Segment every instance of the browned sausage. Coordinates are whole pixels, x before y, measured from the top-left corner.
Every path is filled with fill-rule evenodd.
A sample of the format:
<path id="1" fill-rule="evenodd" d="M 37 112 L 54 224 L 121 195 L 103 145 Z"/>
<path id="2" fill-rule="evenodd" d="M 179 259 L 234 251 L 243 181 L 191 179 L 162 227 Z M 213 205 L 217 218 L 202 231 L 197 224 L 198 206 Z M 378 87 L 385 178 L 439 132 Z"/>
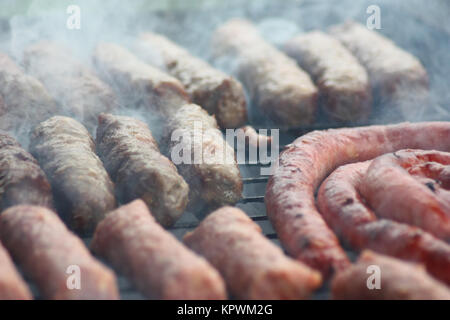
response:
<path id="1" fill-rule="evenodd" d="M 367 73 L 365 69 L 351 53 L 338 41 L 332 37 L 320 31 L 313 31 L 308 33 L 297 36 L 287 42 L 284 47 L 285 52 L 299 63 L 300 66 L 310 74 L 319 89 L 320 98 L 322 107 L 331 118 L 338 121 L 365 121 L 370 114 L 371 108 L 371 90 Z"/>
<path id="2" fill-rule="evenodd" d="M 114 187 L 101 161 L 95 153 L 95 144 L 85 127 L 74 119 L 61 116 L 55 116 L 41 123 L 32 133 L 30 141 L 30 151 L 36 158 L 46 174 L 51 184 L 56 207 L 59 213 L 72 229 L 82 234 L 89 234 L 93 232 L 97 223 L 103 218 L 106 213 L 115 207 Z"/>
<path id="3" fill-rule="evenodd" d="M 0 218 L 0 234 L 1 240 L 13 257 L 22 267 L 35 283 L 44 299 L 118 299 L 118 293 L 115 276 L 110 270 L 93 258 L 81 240 L 69 231 L 55 213 L 43 207 L 21 205 L 12 207 L 1 213 Z M 80 285 L 77 289 L 77 281 L 70 278 L 73 267 L 79 267 Z"/>
<path id="4" fill-rule="evenodd" d="M 189 185 L 190 189 L 189 200 L 189 207 L 193 210 L 200 210 L 206 207 L 214 208 L 224 205 L 237 203 L 242 196 L 243 183 L 234 155 L 234 150 L 225 140 L 217 125 L 216 120 L 198 105 L 186 104 L 179 109 L 170 120 L 167 126 L 166 138 L 170 139 L 167 143 L 171 160 L 175 162 L 180 173 Z M 184 156 L 180 159 L 174 158 L 182 152 Z"/>
<path id="5" fill-rule="evenodd" d="M 221 272 L 232 294 L 241 299 L 302 299 L 306 298 L 321 285 L 321 275 L 304 265 L 285 256 L 282 250 L 262 235 L 260 227 L 256 224 L 240 209 L 231 207 L 224 207 L 214 212 L 201 222 L 198 228 L 184 236 L 184 242 L 195 251 L 204 256 Z"/>
<path id="6" fill-rule="evenodd" d="M 139 120 L 125 116 L 117 116 L 109 114 L 100 114 L 99 119 L 99 125 L 97 129 L 97 151 L 104 164 L 106 169 L 115 183 L 116 191 L 119 201 L 126 203 L 138 198 L 144 200 L 151 210 L 158 222 L 165 226 L 170 226 L 181 216 L 187 204 L 189 188 L 186 182 L 178 173 L 174 164 L 160 153 L 158 145 L 146 124 Z"/>
<path id="7" fill-rule="evenodd" d="M 226 61 L 235 67 L 235 72 L 246 88 L 252 102 L 272 123 L 282 127 L 292 127 L 313 123 L 317 106 L 317 89 L 311 80 L 308 74 L 298 67 L 295 61 L 265 41 L 251 23 L 245 20 L 234 19 L 219 27 L 212 36 L 212 45 L 213 57 L 216 62 Z"/>
<path id="8" fill-rule="evenodd" d="M 372 87 L 375 95 L 382 103 L 386 103 L 410 97 L 415 97 L 410 101 L 420 105 L 426 102 L 428 94 L 428 76 L 426 71 L 419 60 L 411 54 L 398 47 L 395 43 L 376 32 L 368 29 L 367 27 L 358 23 L 350 21 L 341 25 L 333 26 L 330 30 L 331 35 L 335 37 L 339 40 L 354 54 L 363 66 L 367 69 Z M 404 110 L 405 114 L 411 113 L 413 105 L 409 104 L 409 109 Z"/>
<path id="9" fill-rule="evenodd" d="M 168 232 L 163 229 L 154 219 L 143 201 L 138 199 L 111 212 L 107 216 L 99 225 L 96 231 L 91 245 L 93 250 L 106 259 L 116 268 L 122 272 L 133 281 L 134 285 L 149 298 L 166 299 L 226 299 L 225 285 L 218 272 L 214 269 L 202 258 L 198 256 L 185 247 Z"/>
<path id="10" fill-rule="evenodd" d="M 29 204 L 49 207 L 53 208 L 51 188 L 46 176 L 38 164 L 36 160 L 31 154 L 24 150 L 16 140 L 7 134 L 0 131 L 0 211 L 4 210 L 9 207 L 20 204 Z"/>
<path id="11" fill-rule="evenodd" d="M 283 151 L 279 158 L 279 164 L 270 178 L 267 187 L 265 200 L 268 214 L 278 234 L 283 245 L 291 255 L 326 274 L 335 269 L 347 266 L 348 261 L 334 234 L 327 226 L 316 207 L 314 194 L 319 185 L 328 174 L 338 167 L 348 163 L 368 160 L 382 154 L 406 148 L 425 149 L 435 149 L 445 151 L 450 151 L 450 122 L 426 122 L 422 123 L 403 123 L 394 125 L 339 129 L 311 132 L 297 139 Z"/>
<path id="12" fill-rule="evenodd" d="M 22 69 L 17 66 L 14 61 L 4 54 L 0 52 L 0 96 L 2 96 L 4 103 L 0 117 L 0 129 L 11 132 L 21 137 L 28 133 L 36 124 L 58 113 L 60 110 L 41 82 L 31 76 L 25 74 Z"/>
<path id="13" fill-rule="evenodd" d="M 322 183 L 317 196 L 317 206 L 324 219 L 337 235 L 354 248 L 360 250 L 367 248 L 383 254 L 391 255 L 399 258 L 418 262 L 425 265 L 428 272 L 441 281 L 450 284 L 450 245 L 425 232 L 418 228 L 386 219 L 378 219 L 368 206 L 365 199 L 360 192 L 364 176 L 371 161 L 366 161 L 342 166 L 337 169 Z"/>
<path id="14" fill-rule="evenodd" d="M 422 267 L 393 258 L 377 254 L 370 251 L 364 251 L 359 258 L 356 264 L 337 274 L 332 283 L 332 293 L 334 299 L 372 299 L 395 300 L 450 300 L 450 290 L 444 285 L 435 280 L 426 273 Z M 374 266 L 378 267 L 380 272 L 380 288 L 369 289 L 368 284 L 372 270 L 367 268 Z"/>
<path id="15" fill-rule="evenodd" d="M 181 83 L 175 78 L 143 62 L 125 48 L 112 43 L 102 43 L 97 46 L 94 55 L 94 63 L 102 77 L 109 84 L 120 94 L 121 98 L 127 106 L 133 106 L 136 108 L 142 108 L 147 111 L 150 110 L 164 116 L 170 116 L 174 114 L 179 107 L 189 101 L 189 97 Z"/>
<path id="16" fill-rule="evenodd" d="M 206 62 L 192 55 L 186 50 L 163 36 L 153 33 L 148 32 L 140 35 L 136 45 L 136 49 L 140 56 L 148 63 L 166 70 L 184 85 L 193 102 L 207 110 L 209 114 L 215 115 L 218 123 L 221 128 L 237 128 L 244 124 L 247 120 L 247 116 L 245 94 L 241 84 L 235 79 L 214 68 Z"/>
<path id="17" fill-rule="evenodd" d="M 254 148 L 263 147 L 270 147 L 272 142 L 272 136 L 262 135 L 264 134 L 259 134 L 252 126 L 248 125 L 241 128 L 239 129 L 243 130 L 245 137 L 246 146 L 248 147 L 250 146 Z"/>
<path id="18" fill-rule="evenodd" d="M 32 295 L 29 289 L 17 270 L 16 269 L 9 255 L 0 242 L 0 300 L 28 300 L 32 299 Z"/>
<path id="19" fill-rule="evenodd" d="M 97 124 L 97 117 L 102 112 L 107 112 L 115 109 L 118 105 L 117 99 L 111 88 L 100 80 L 92 70 L 79 61 L 64 47 L 56 43 L 49 41 L 41 41 L 26 48 L 24 55 L 24 62 L 27 72 L 34 76 L 42 82 L 53 97 L 62 104 L 63 111 L 65 115 L 75 118 L 81 122 L 93 133 Z"/>

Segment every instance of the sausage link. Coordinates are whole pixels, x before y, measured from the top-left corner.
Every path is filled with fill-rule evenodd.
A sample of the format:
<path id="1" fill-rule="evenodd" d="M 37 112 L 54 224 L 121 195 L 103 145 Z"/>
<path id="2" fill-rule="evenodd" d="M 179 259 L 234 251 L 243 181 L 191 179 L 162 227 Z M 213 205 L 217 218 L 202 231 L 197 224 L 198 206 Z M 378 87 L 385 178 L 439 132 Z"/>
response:
<path id="1" fill-rule="evenodd" d="M 107 216 L 99 225 L 95 233 L 91 246 L 94 251 L 109 261 L 114 267 L 118 269 L 131 279 L 136 287 L 149 298 L 156 299 L 169 299 L 174 300 L 183 299 L 225 299 L 226 295 L 224 283 L 217 271 L 210 266 L 208 262 L 185 247 L 168 232 L 163 229 L 154 219 L 143 201 L 139 199 L 110 212 Z"/>
<path id="2" fill-rule="evenodd" d="M 338 41 L 332 37 L 319 31 L 313 31 L 311 32 L 297 36 L 287 42 L 284 47 L 284 51 L 298 62 L 301 67 L 310 74 L 319 89 L 320 99 L 320 103 L 326 114 L 331 118 L 338 121 L 349 122 L 366 121 L 371 112 L 371 90 L 367 73 L 365 69 L 351 53 Z"/>
<path id="3" fill-rule="evenodd" d="M 32 133 L 30 141 L 30 151 L 36 158 L 46 174 L 51 184 L 56 207 L 58 211 L 71 228 L 82 234 L 89 234 L 93 232 L 97 223 L 103 218 L 106 213 L 115 207 L 114 187 L 101 161 L 95 153 L 95 147 L 94 142 L 85 127 L 75 120 L 71 118 L 60 116 L 55 116 L 41 123 Z"/>
<path id="4" fill-rule="evenodd" d="M 93 258 L 81 240 L 69 231 L 55 213 L 43 207 L 21 205 L 10 208 L 0 214 L 0 238 L 13 257 L 22 267 L 38 287 L 40 293 L 44 299 L 117 299 L 119 295 L 114 274 L 110 270 Z M 79 283 L 75 278 L 79 275 Z"/>
<path id="5" fill-rule="evenodd" d="M 181 216 L 187 204 L 189 188 L 186 182 L 178 173 L 176 168 L 172 162 L 161 154 L 157 144 L 146 124 L 139 120 L 124 116 L 117 116 L 109 114 L 101 114 L 98 119 L 99 123 L 97 130 L 97 152 L 104 164 L 106 169 L 115 183 L 117 197 L 121 202 L 126 203 L 138 198 L 144 200 L 151 210 L 158 222 L 165 226 L 170 226 Z"/>
<path id="6" fill-rule="evenodd" d="M 282 250 L 262 235 L 260 227 L 256 224 L 240 209 L 231 207 L 224 207 L 214 212 L 201 222 L 198 228 L 184 236 L 184 242 L 195 251 L 204 256 L 221 272 L 232 294 L 241 299 L 255 299 L 259 300 L 272 299 L 302 299 L 306 298 L 321 285 L 321 275 L 304 265 L 285 256 Z"/>
<path id="7" fill-rule="evenodd" d="M 316 207 L 314 194 L 318 186 L 327 175 L 339 166 L 349 163 L 368 160 L 383 154 L 406 148 L 423 149 L 433 149 L 445 151 L 450 151 L 450 122 L 425 122 L 421 123 L 404 123 L 393 125 L 335 129 L 311 132 L 297 139 L 283 151 L 279 158 L 279 164 L 270 178 L 267 187 L 265 199 L 268 215 L 274 226 L 284 247 L 294 257 L 321 271 L 325 276 L 335 269 L 339 269 L 348 265 L 348 259 L 341 248 L 335 235 L 327 226 Z"/>
<path id="8" fill-rule="evenodd" d="M 395 43 L 378 33 L 367 28 L 361 24 L 350 21 L 343 24 L 331 27 L 329 32 L 340 41 L 353 53 L 368 72 L 371 84 L 374 90 L 374 94 L 381 103 L 388 104 L 397 100 L 412 97 L 410 107 L 404 112 L 412 113 L 413 102 L 420 107 L 428 101 L 429 81 L 427 73 L 419 60 L 411 54 L 398 47 Z"/>
<path id="9" fill-rule="evenodd" d="M 46 176 L 38 164 L 36 160 L 31 154 L 24 150 L 16 140 L 6 133 L 0 131 L 0 212 L 9 207 L 20 204 L 26 204 L 42 206 L 52 208 L 53 204 L 51 188 Z"/>
<path id="10" fill-rule="evenodd" d="M 377 254 L 370 251 L 364 251 L 359 258 L 356 264 L 337 274 L 332 283 L 332 294 L 334 299 L 367 299 L 400 300 L 450 300 L 450 291 L 446 286 L 435 280 L 431 277 L 419 266 L 390 257 Z M 374 272 L 373 276 L 380 276 L 380 287 L 371 289 L 368 287 L 370 272 Z M 375 272 L 373 267 L 379 268 L 379 273 Z M 373 285 L 377 285 L 374 279 Z"/>
<path id="11" fill-rule="evenodd" d="M 190 201 L 188 207 L 194 210 L 200 210 L 205 207 L 215 208 L 224 205 L 235 203 L 241 199 L 243 186 L 241 176 L 235 159 L 234 150 L 224 139 L 214 118 L 198 105 L 186 104 L 180 108 L 170 120 L 167 126 L 166 139 L 171 139 L 166 143 L 169 147 L 168 153 L 177 166 L 180 173 L 189 185 L 190 189 L 189 197 Z M 183 158 L 174 161 L 175 157 L 179 155 L 183 151 Z"/>
<path id="12" fill-rule="evenodd" d="M 432 151 L 410 150 L 403 150 L 383 155 L 373 160 L 364 175 L 360 190 L 369 205 L 378 216 L 415 225 L 450 243 L 450 191 L 440 187 L 439 180 L 429 178 L 425 176 L 420 176 L 416 179 L 415 175 L 410 175 L 407 170 L 412 170 L 425 164 L 426 168 L 419 173 L 423 174 L 433 170 L 433 166 L 440 164 L 450 168 L 450 153 Z"/>
<path id="13" fill-rule="evenodd" d="M 0 300 L 32 300 L 32 295 L 28 287 L 16 269 L 9 255 L 0 242 Z"/>
<path id="14" fill-rule="evenodd" d="M 370 249 L 380 253 L 424 264 L 429 272 L 436 278 L 450 285 L 450 246 L 432 235 L 418 228 L 386 219 L 378 220 L 373 211 L 367 206 L 365 198 L 361 196 L 360 190 L 364 175 L 372 161 L 366 161 L 342 166 L 337 169 L 322 183 L 317 196 L 317 205 L 326 222 L 338 236 L 357 250 Z"/>
<path id="15" fill-rule="evenodd" d="M 172 116 L 181 105 L 189 102 L 189 97 L 181 83 L 175 78 L 145 63 L 126 49 L 118 45 L 111 43 L 101 43 L 96 48 L 93 59 L 97 69 L 104 80 L 112 86 L 120 95 L 125 104 L 146 110 L 150 110 L 164 116 Z"/>
<path id="16" fill-rule="evenodd" d="M 232 77 L 214 68 L 206 62 L 192 55 L 186 50 L 163 36 L 158 34 L 148 32 L 140 35 L 136 47 L 142 58 L 148 63 L 164 69 L 177 79 L 184 85 L 192 100 L 192 102 L 199 105 L 216 117 L 218 123 L 221 128 L 237 128 L 244 124 L 247 120 L 247 116 L 245 94 L 241 83 Z"/>
<path id="17" fill-rule="evenodd" d="M 306 72 L 299 68 L 294 60 L 290 58 L 265 41 L 251 23 L 245 20 L 235 19 L 226 23 L 217 29 L 212 38 L 212 48 L 214 60 L 218 63 L 223 61 L 234 66 L 237 76 L 243 83 L 253 104 L 274 124 L 284 128 L 292 127 L 313 123 L 317 106 L 317 89 Z"/>
<path id="18" fill-rule="evenodd" d="M 27 72 L 41 81 L 53 97 L 61 103 L 65 115 L 75 118 L 81 122 L 93 133 L 97 124 L 97 118 L 100 113 L 111 111 L 118 106 L 118 101 L 112 89 L 98 78 L 95 73 L 78 60 L 64 47 L 56 43 L 49 41 L 41 41 L 28 47 L 24 52 L 24 62 Z"/>
<path id="19" fill-rule="evenodd" d="M 42 83 L 33 77 L 26 74 L 16 64 L 10 57 L 0 52 L 0 95 L 5 103 L 1 110 L 0 119 L 0 129 L 13 133 L 19 137 L 26 135 L 32 128 L 40 122 L 45 120 L 61 111 Z"/>

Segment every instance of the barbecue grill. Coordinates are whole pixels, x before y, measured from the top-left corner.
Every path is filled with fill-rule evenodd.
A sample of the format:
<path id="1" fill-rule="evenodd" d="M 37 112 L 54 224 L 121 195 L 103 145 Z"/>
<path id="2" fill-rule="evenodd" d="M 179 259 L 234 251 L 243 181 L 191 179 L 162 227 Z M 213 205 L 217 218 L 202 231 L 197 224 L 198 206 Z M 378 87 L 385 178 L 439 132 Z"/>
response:
<path id="1" fill-rule="evenodd" d="M 450 120 L 450 66 L 448 53 L 450 49 L 450 26 L 448 18 L 443 12 L 450 13 L 450 4 L 445 1 L 438 1 L 428 4 L 424 1 L 359 1 L 300 1 L 250 1 L 245 4 L 238 1 L 193 1 L 191 5 L 183 5 L 184 1 L 166 1 L 167 7 L 140 13 L 133 12 L 131 17 L 119 18 L 119 23 L 112 27 L 112 34 L 118 29 L 125 30 L 123 39 L 126 43 L 126 34 L 133 34 L 140 30 L 150 29 L 164 34 L 203 58 L 208 59 L 207 46 L 210 31 L 220 23 L 234 16 L 244 16 L 258 23 L 265 36 L 275 42 L 287 36 L 285 27 L 297 24 L 298 30 L 324 29 L 333 24 L 342 22 L 349 18 L 365 23 L 367 16 L 365 9 L 371 4 L 380 5 L 382 29 L 379 31 L 392 39 L 400 46 L 418 57 L 429 72 L 432 101 L 430 108 L 421 110 L 420 114 L 406 115 L 409 120 Z M 265 236 L 272 240 L 275 244 L 280 245 L 276 234 L 267 217 L 264 202 L 264 195 L 268 177 L 260 175 L 261 163 L 239 165 L 244 184 L 243 197 L 236 206 L 244 210 L 262 229 Z M 17 46 L 21 45 L 15 37 L 20 36 L 26 29 L 31 30 L 36 24 L 42 27 L 42 23 L 37 16 L 24 17 L 19 15 L 10 20 L 10 17 L 0 17 L 0 50 L 8 47 L 4 44 L 10 40 Z M 280 133 L 280 150 L 297 137 L 310 131 L 356 125 L 330 123 L 321 114 L 316 124 L 282 131 Z M 187 232 L 197 227 L 206 212 L 185 212 L 181 218 L 168 230 L 179 239 Z M 367 122 L 359 125 L 395 122 L 401 119 L 379 105 L 373 108 L 378 111 Z M 118 276 L 121 299 L 142 299 L 143 297 L 124 277 Z M 313 295 L 315 299 L 328 299 L 330 294 L 327 283 Z M 267 128 L 256 113 L 250 116 L 256 128 Z M 355 252 L 347 250 L 351 260 L 356 256 Z M 107 19 L 116 15 L 108 13 L 101 17 Z M 91 238 L 83 238 L 86 244 L 90 244 Z M 31 282 L 32 293 L 38 294 Z M 106 35 L 104 37 L 114 39 L 116 35 Z M 83 19 L 87 20 L 91 18 L 91 13 Z M 44 28 L 44 34 L 50 31 Z M 12 47 L 11 52 L 19 48 Z M 83 57 L 84 52 L 77 52 Z"/>

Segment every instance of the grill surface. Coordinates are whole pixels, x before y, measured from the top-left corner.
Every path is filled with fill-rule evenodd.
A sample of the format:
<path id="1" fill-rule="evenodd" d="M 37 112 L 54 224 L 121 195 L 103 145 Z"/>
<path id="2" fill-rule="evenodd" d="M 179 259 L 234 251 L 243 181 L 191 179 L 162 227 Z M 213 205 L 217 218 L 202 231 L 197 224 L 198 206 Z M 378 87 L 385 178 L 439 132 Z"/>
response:
<path id="1" fill-rule="evenodd" d="M 266 18 L 281 17 L 298 22 L 303 30 L 307 31 L 315 28 L 324 29 L 329 25 L 342 22 L 349 17 L 364 23 L 365 8 L 373 2 L 369 0 L 357 2 L 349 0 L 339 2 L 339 5 L 331 1 L 303 1 L 271 2 L 265 6 L 235 10 L 232 4 L 220 11 L 220 18 L 216 8 L 207 8 L 200 10 L 165 11 L 149 15 L 143 14 L 126 26 L 130 34 L 136 34 L 139 28 L 133 28 L 132 25 L 143 25 L 165 34 L 201 57 L 206 58 L 205 54 L 209 37 L 207 33 L 218 23 L 236 15 L 240 16 L 245 15 L 252 20 L 259 21 Z M 448 57 L 448 50 L 450 42 L 450 28 L 444 13 L 443 19 L 433 19 L 433 13 L 421 5 L 419 10 L 413 10 L 415 1 L 400 1 L 393 3 L 386 0 L 378 1 L 382 9 L 382 28 L 381 32 L 418 57 L 423 63 L 430 75 L 433 101 L 438 107 L 414 120 L 449 120 L 450 85 Z M 276 245 L 281 245 L 276 234 L 267 217 L 264 202 L 264 197 L 268 176 L 260 176 L 260 164 L 239 165 L 244 184 L 243 198 L 236 206 L 242 209 L 262 228 L 264 235 L 273 241 Z M 181 218 L 169 231 L 176 237 L 181 240 L 185 233 L 194 229 L 202 219 L 202 214 L 189 212 L 185 212 Z M 280 133 L 280 146 L 289 143 L 297 137 L 310 131 L 338 127 L 322 120 L 319 124 Z M 145 298 L 120 274 L 118 278 L 121 299 L 141 299 Z M 13 38 L 7 18 L 3 16 L 0 20 L 0 49 L 6 52 L 10 49 L 6 44 Z M 313 299 L 326 299 L 330 297 L 327 283 L 313 295 Z M 374 115 L 369 123 L 387 123 L 395 120 L 378 115 Z M 201 21 L 202 28 L 188 34 L 178 30 L 190 30 L 194 21 Z M 33 20 L 22 23 L 26 30 L 33 30 Z M 36 298 L 40 298 L 38 292 L 31 281 L 27 279 Z M 448 5 L 444 1 L 440 4 L 442 10 L 437 6 L 435 10 L 445 12 Z M 347 250 L 350 259 L 354 259 L 357 253 Z M 86 245 L 90 244 L 91 238 L 83 238 Z M 262 124 L 256 127 L 267 127 Z"/>

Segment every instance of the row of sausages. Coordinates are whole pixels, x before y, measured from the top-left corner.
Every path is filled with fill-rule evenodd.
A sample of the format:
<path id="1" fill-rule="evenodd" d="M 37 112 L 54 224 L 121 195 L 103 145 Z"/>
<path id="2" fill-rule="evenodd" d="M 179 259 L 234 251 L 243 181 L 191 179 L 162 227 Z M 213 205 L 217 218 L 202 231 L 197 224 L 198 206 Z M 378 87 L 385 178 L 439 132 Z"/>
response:
<path id="1" fill-rule="evenodd" d="M 25 117 L 34 125 L 54 114 L 66 115 L 80 120 L 92 134 L 97 124 L 97 115 L 102 112 L 110 112 L 122 104 L 126 107 L 144 105 L 146 111 L 158 112 L 165 116 L 172 114 L 181 103 L 192 102 L 199 105 L 215 116 L 220 128 L 238 128 L 247 122 L 247 106 L 244 88 L 249 96 L 251 104 L 274 125 L 285 128 L 314 123 L 318 105 L 334 120 L 349 122 L 365 121 L 371 113 L 372 97 L 385 103 L 401 99 L 412 92 L 425 104 L 428 90 L 428 76 L 420 61 L 385 37 L 354 22 L 350 22 L 330 28 L 329 34 L 318 31 L 309 32 L 295 37 L 287 42 L 281 50 L 265 41 L 254 25 L 244 20 L 234 19 L 219 27 L 212 36 L 212 61 L 217 65 L 227 65 L 226 70 L 235 75 L 240 81 L 213 67 L 163 36 L 148 32 L 138 36 L 131 47 L 135 54 L 117 45 L 102 42 L 95 50 L 93 60 L 102 81 L 97 77 L 96 73 L 74 58 L 68 50 L 48 41 L 42 41 L 27 48 L 24 53 L 23 65 L 29 75 L 25 75 L 6 55 L 0 55 L 3 67 L 0 73 L 0 94 L 3 99 L 0 118 L 1 129 L 26 130 L 20 125 Z M 149 89 L 154 94 L 148 95 Z"/>
<path id="2" fill-rule="evenodd" d="M 129 279 L 142 294 L 151 299 L 227 299 L 227 291 L 233 298 L 246 299 L 306 299 L 323 283 L 320 273 L 285 255 L 282 250 L 262 235 L 260 228 L 242 210 L 231 207 L 223 207 L 212 213 L 193 231 L 184 236 L 184 245 L 157 223 L 142 200 L 136 200 L 111 212 L 99 223 L 91 243 L 91 249 Z M 111 270 L 92 257 L 81 241 L 69 231 L 55 213 L 43 207 L 21 205 L 9 208 L 0 215 L 0 238 L 14 259 L 19 262 L 25 272 L 36 284 L 42 296 L 48 299 L 119 299 L 115 276 Z M 450 299 L 450 289 L 430 276 L 419 266 L 369 251 L 364 251 L 357 262 L 336 275 L 331 284 L 333 297 L 337 299 Z M 0 299 L 31 299 L 31 293 L 15 268 L 8 254 L 0 244 Z M 378 266 L 380 274 L 379 290 L 369 290 L 367 271 L 374 266 Z M 79 286 L 73 289 L 68 285 L 69 267 L 79 267 Z"/>

